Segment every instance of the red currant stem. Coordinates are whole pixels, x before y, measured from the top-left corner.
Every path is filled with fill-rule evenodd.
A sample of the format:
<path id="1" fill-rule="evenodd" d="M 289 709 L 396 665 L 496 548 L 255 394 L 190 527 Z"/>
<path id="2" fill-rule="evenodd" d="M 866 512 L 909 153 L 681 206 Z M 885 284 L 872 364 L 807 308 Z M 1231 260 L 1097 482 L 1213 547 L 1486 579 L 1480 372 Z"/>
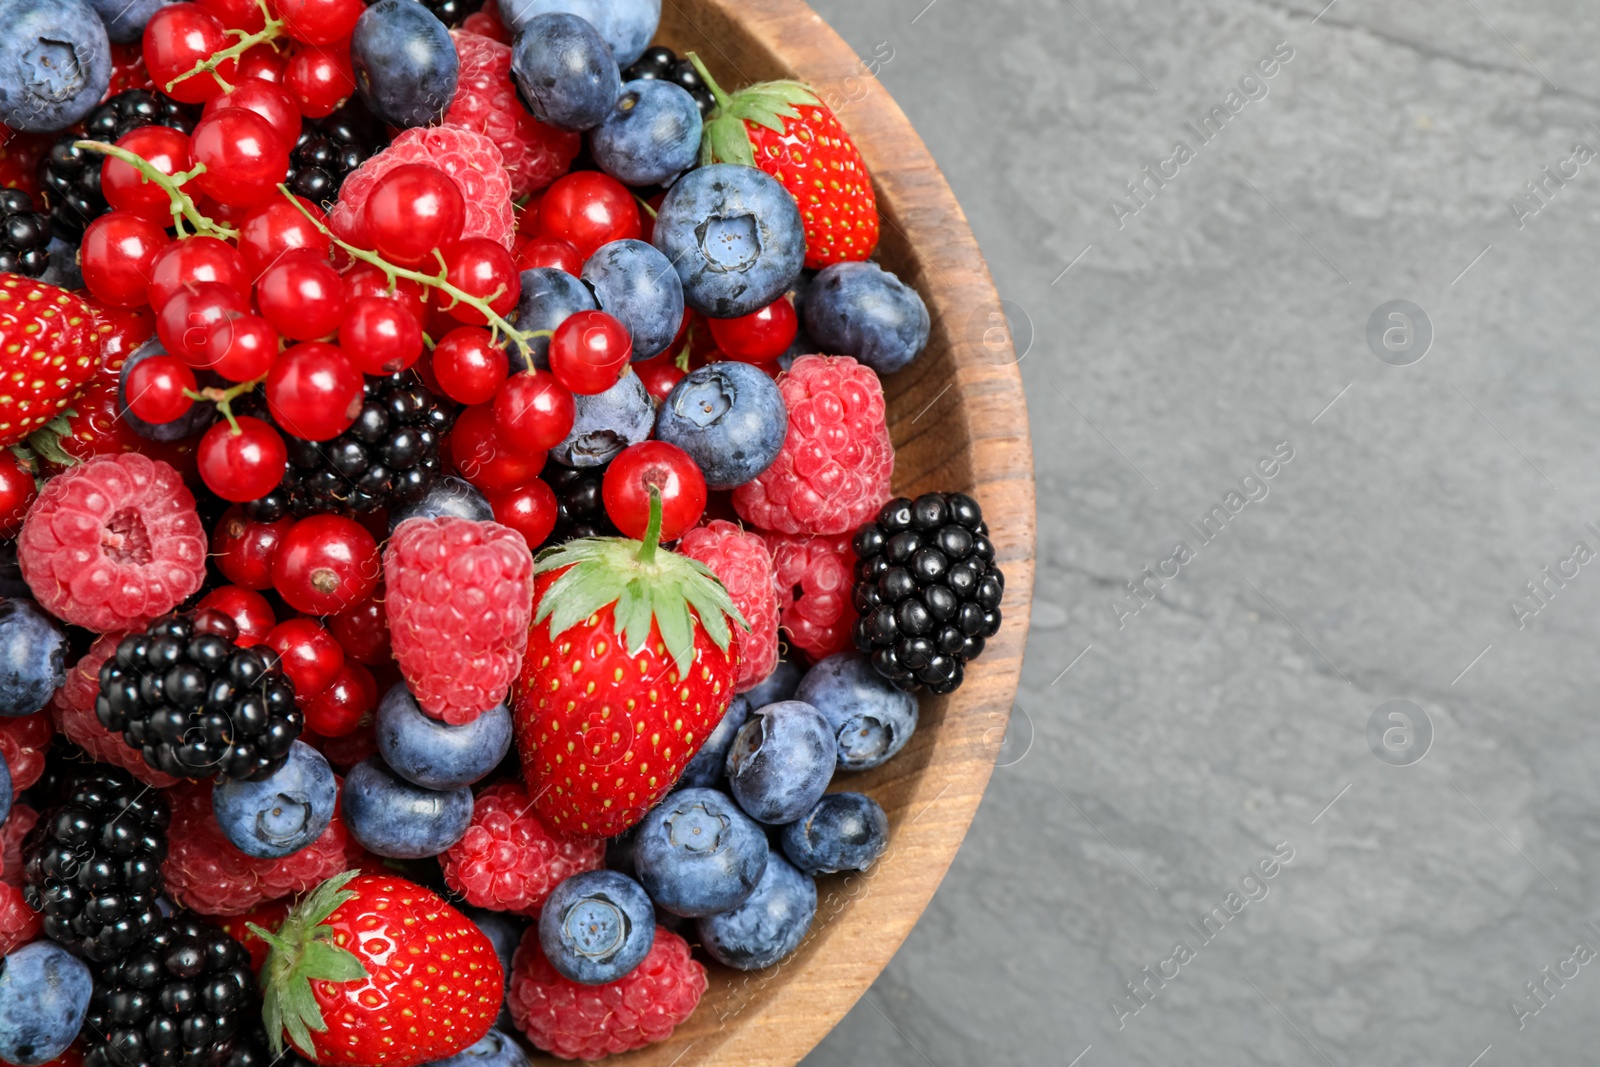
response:
<path id="1" fill-rule="evenodd" d="M 198 391 L 184 389 L 182 394 L 196 401 L 208 401 L 215 404 L 219 412 L 229 422 L 232 434 L 236 436 L 242 432 L 231 410 L 231 401 L 242 395 L 249 393 L 258 385 L 265 381 L 265 375 L 257 379 L 236 384 L 225 389 L 214 387 L 207 387 Z"/>
<path id="2" fill-rule="evenodd" d="M 256 0 L 266 20 L 262 30 L 248 34 L 241 30 L 230 27 L 226 32 L 239 37 L 235 43 L 214 53 L 206 59 L 196 63 L 195 67 L 166 83 L 164 91 L 170 93 L 175 85 L 199 74 L 209 73 L 225 94 L 234 88 L 217 71 L 218 67 L 229 60 L 239 58 L 244 52 L 258 44 L 274 42 L 282 33 L 285 22 L 274 17 L 264 0 Z"/>
<path id="3" fill-rule="evenodd" d="M 180 238 L 185 236 L 182 221 L 186 219 L 198 234 L 229 240 L 238 238 L 237 229 L 216 222 L 199 212 L 194 202 L 182 189 L 182 185 L 204 171 L 204 164 L 197 165 L 193 170 L 175 175 L 167 175 L 145 159 L 121 147 L 91 140 L 80 140 L 73 143 L 77 148 L 114 157 L 135 168 L 145 180 L 158 186 L 169 195 L 174 223 Z"/>
<path id="4" fill-rule="evenodd" d="M 637 562 L 645 564 L 653 563 L 660 537 L 663 514 L 661 492 L 657 485 L 649 485 L 650 498 L 648 522 L 644 537 L 636 556 Z"/>
<path id="5" fill-rule="evenodd" d="M 552 337 L 552 330 L 522 331 L 493 310 L 490 302 L 504 292 L 502 286 L 487 300 L 476 297 L 448 282 L 447 271 L 441 250 L 435 248 L 434 253 L 440 264 L 440 272 L 435 276 L 390 264 L 376 252 L 359 248 L 339 238 L 322 222 L 312 215 L 284 184 L 277 187 L 301 213 L 336 245 L 355 258 L 384 270 L 391 292 L 396 289 L 397 279 L 404 278 L 425 287 L 433 288 L 452 298 L 452 305 L 463 304 L 476 310 L 483 315 L 493 335 L 503 335 L 515 343 L 522 354 L 530 372 L 534 369 L 530 344 L 535 339 Z"/>
<path id="6" fill-rule="evenodd" d="M 635 193 L 634 196 L 640 208 L 647 212 L 652 219 L 657 218 L 658 214 L 657 210 L 653 207 L 642 197 Z"/>
<path id="7" fill-rule="evenodd" d="M 684 54 L 700 75 L 706 86 L 713 96 L 719 111 L 724 110 L 731 105 L 732 99 L 718 84 L 695 52 L 690 51 Z"/>

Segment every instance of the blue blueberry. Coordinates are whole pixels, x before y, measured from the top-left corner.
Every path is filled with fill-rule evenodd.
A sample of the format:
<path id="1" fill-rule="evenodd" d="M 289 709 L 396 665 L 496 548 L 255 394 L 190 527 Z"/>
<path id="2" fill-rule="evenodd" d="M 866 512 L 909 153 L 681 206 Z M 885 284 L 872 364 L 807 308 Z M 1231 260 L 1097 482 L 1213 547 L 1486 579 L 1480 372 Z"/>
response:
<path id="1" fill-rule="evenodd" d="M 804 310 L 806 331 L 823 352 L 852 356 L 883 376 L 907 366 L 926 347 L 931 321 L 925 303 L 916 291 L 873 262 L 847 262 L 831 265 L 820 272 L 807 293 Z"/>
<path id="2" fill-rule="evenodd" d="M 6 30 L 0 37 L 0 122 L 12 129 L 30 132 L 55 132 L 84 119 L 108 90 L 112 68 L 109 40 L 101 20 L 84 0 L 0 0 L 0 25 Z"/>
<path id="3" fill-rule="evenodd" d="M 88 0 L 101 19 L 110 41 L 117 43 L 129 43 L 140 40 L 146 25 L 155 13 L 171 0 L 100 0 Z"/>
<path id="4" fill-rule="evenodd" d="M 687 305 L 703 314 L 720 318 L 738 317 L 760 310 L 788 290 L 799 276 L 805 256 L 805 238 L 800 212 L 793 198 L 778 181 L 758 169 L 734 164 L 715 164 L 694 169 L 675 182 L 659 208 L 652 241 L 678 269 Z"/>
<path id="5" fill-rule="evenodd" d="M 521 293 L 513 320 L 519 329 L 529 331 L 552 331 L 571 315 L 581 311 L 598 309 L 594 295 L 582 281 L 560 268 L 536 268 L 520 273 Z M 535 366 L 540 369 L 548 368 L 549 337 L 540 337 L 529 342 Z M 527 370 L 527 362 L 516 343 L 507 343 L 512 370 Z"/>
<path id="6" fill-rule="evenodd" d="M 625 448 L 648 439 L 654 424 L 655 407 L 638 374 L 627 373 L 612 387 L 599 395 L 574 395 L 575 414 L 573 427 L 568 436 L 548 453 L 550 460 L 575 468 L 604 466 Z"/>
<path id="7" fill-rule="evenodd" d="M 433 1062 L 426 1067 L 530 1067 L 527 1055 L 513 1038 L 497 1029 L 491 1029 L 473 1045 L 448 1058 Z M 509 976 L 509 961 L 504 966 Z"/>
<path id="8" fill-rule="evenodd" d="M 675 791 L 648 813 L 640 825 L 632 852 L 638 879 L 657 906 L 676 915 L 698 917 L 728 910 L 741 902 L 755 889 L 768 862 L 769 846 L 764 829 L 748 817 L 725 792 L 707 788 L 691 788 Z"/>
<path id="9" fill-rule="evenodd" d="M 487 710 L 469 724 L 451 725 L 425 715 L 403 682 L 393 685 L 380 701 L 376 717 L 377 749 L 390 770 L 415 785 L 434 790 L 449 790 L 471 785 L 492 772 L 506 755 L 512 739 L 511 713 L 504 703 Z"/>
<path id="10" fill-rule="evenodd" d="M 52 941 L 39 940 L 17 949 L 0 960 L 0 1060 L 22 1067 L 37 1067 L 59 1056 L 76 1039 L 87 1013 L 93 982 L 88 965 Z"/>
<path id="11" fill-rule="evenodd" d="M 516 32 L 537 14 L 566 13 L 579 16 L 593 25 L 609 46 L 619 67 L 628 67 L 641 56 L 655 34 L 661 13 L 661 0 L 503 0 L 500 10 L 506 25 Z"/>
<path id="12" fill-rule="evenodd" d="M 598 870 L 577 874 L 560 883 L 545 902 L 539 918 L 539 938 L 546 957 L 556 970 L 571 980 L 588 985 L 602 985 L 626 976 L 644 959 L 653 944 L 655 921 L 651 901 L 640 883 L 614 871 Z"/>
<path id="13" fill-rule="evenodd" d="M 629 331 L 633 343 L 632 360 L 637 361 L 660 355 L 672 342 L 684 320 L 684 302 L 681 282 L 667 259 L 654 247 L 639 240 L 625 239 L 606 244 L 597 250 L 584 265 L 581 279 L 593 292 L 599 308 L 620 321 Z"/>
<path id="14" fill-rule="evenodd" d="M 416 0 L 377 0 L 361 15 L 350 41 L 351 61 L 360 98 L 376 117 L 396 127 L 423 126 L 440 121 L 455 95 L 459 76 L 459 60 L 448 31 L 433 13 Z"/>
<path id="15" fill-rule="evenodd" d="M 801 819 L 782 827 L 780 838 L 784 854 L 802 872 L 813 875 L 868 869 L 883 853 L 888 844 L 888 820 L 881 806 L 870 797 L 857 793 L 842 792 L 825 794 Z"/>
<path id="16" fill-rule="evenodd" d="M 404 520 L 412 518 L 456 517 L 480 522 L 493 520 L 493 508 L 478 489 L 459 477 L 452 475 L 436 477 L 427 492 L 416 501 L 399 505 L 390 512 L 389 529 L 392 534 Z"/>
<path id="17" fill-rule="evenodd" d="M 693 96 L 681 86 L 658 78 L 627 82 L 608 116 L 590 135 L 590 151 L 600 169 L 628 186 L 666 186 L 699 161 L 703 124 L 698 106 Z"/>
<path id="18" fill-rule="evenodd" d="M 570 13 L 549 13 L 532 16 L 516 29 L 512 55 L 512 72 L 530 111 L 541 121 L 563 130 L 580 131 L 595 128 L 606 118 L 622 91 L 618 64 L 608 44 L 591 22 Z"/>
<path id="19" fill-rule="evenodd" d="M 727 752 L 737 731 L 747 720 L 751 705 L 746 696 L 740 695 L 733 699 L 719 722 L 683 771 L 676 788 L 680 789 L 721 785 L 725 778 L 724 768 Z"/>
<path id="20" fill-rule="evenodd" d="M 507 991 L 511 983 L 513 956 L 528 925 L 528 920 L 520 916 L 467 905 L 459 905 L 460 909 L 489 939 L 501 964 Z M 511 1020 L 508 1006 L 504 1002 L 494 1025 L 509 1032 L 514 1025 Z"/>
<path id="21" fill-rule="evenodd" d="M 260 780 L 230 780 L 212 786 L 213 811 L 224 834 L 238 849 L 255 858 L 272 859 L 287 857 L 316 841 L 329 825 L 337 803 L 338 789 L 335 776 L 324 755 L 298 739 L 292 744 L 285 764 L 273 774 Z"/>
<path id="22" fill-rule="evenodd" d="M 799 683 L 806 671 L 791 659 L 780 659 L 772 672 L 743 695 L 752 707 L 763 707 L 769 704 L 793 699 Z"/>
<path id="23" fill-rule="evenodd" d="M 159 424 L 149 423 L 133 414 L 128 408 L 127 387 L 129 376 L 136 365 L 153 356 L 168 354 L 158 339 L 152 338 L 136 348 L 124 362 L 120 371 L 117 399 L 119 415 L 137 435 L 148 440 L 160 442 L 173 442 L 194 436 L 210 426 L 219 416 L 216 406 L 210 403 L 194 403 L 183 416 L 170 422 Z M 217 383 L 221 380 L 206 370 L 197 373 L 197 384 L 203 387 Z"/>
<path id="24" fill-rule="evenodd" d="M 20 597 L 0 602 L 0 716 L 15 717 L 30 715 L 44 708 L 54 691 L 64 683 L 67 639 L 61 625 L 34 602 Z"/>
<path id="25" fill-rule="evenodd" d="M 390 859 L 418 859 L 440 854 L 461 839 L 469 825 L 473 809 L 473 795 L 468 787 L 447 791 L 425 789 L 404 781 L 374 756 L 356 765 L 346 777 L 341 798 L 341 813 L 351 836 L 373 853 Z"/>
<path id="26" fill-rule="evenodd" d="M 738 730 L 726 760 L 726 771 L 733 794 L 744 811 L 760 822 L 777 825 L 799 819 L 824 794 L 836 765 L 836 744 L 827 719 L 817 708 L 794 699 L 755 709 L 746 723 Z"/>
<path id="27" fill-rule="evenodd" d="M 868 769 L 882 764 L 901 750 L 914 732 L 919 717 L 916 697 L 897 689 L 876 671 L 866 657 L 855 652 L 844 652 L 826 658 L 807 671 L 794 696 L 816 707 L 826 716 L 836 737 L 839 769 L 851 771 Z"/>
<path id="28" fill-rule="evenodd" d="M 765 871 L 754 892 L 734 909 L 698 920 L 698 931 L 701 944 L 712 958 L 725 965 L 742 970 L 758 970 L 775 964 L 798 948 L 814 918 L 817 904 L 817 891 L 813 879 L 794 868 L 781 855 L 771 855 Z"/>
<path id="29" fill-rule="evenodd" d="M 0 824 L 4 824 L 8 818 L 13 802 L 13 789 L 11 776 L 8 763 L 4 757 L 0 754 Z"/>
<path id="30" fill-rule="evenodd" d="M 751 364 L 725 359 L 693 370 L 676 384 L 661 405 L 656 422 L 656 437 L 682 448 L 699 466 L 710 490 L 732 489 L 754 479 L 772 464 L 784 444 L 788 421 L 787 409 L 777 385 L 765 371 Z"/>

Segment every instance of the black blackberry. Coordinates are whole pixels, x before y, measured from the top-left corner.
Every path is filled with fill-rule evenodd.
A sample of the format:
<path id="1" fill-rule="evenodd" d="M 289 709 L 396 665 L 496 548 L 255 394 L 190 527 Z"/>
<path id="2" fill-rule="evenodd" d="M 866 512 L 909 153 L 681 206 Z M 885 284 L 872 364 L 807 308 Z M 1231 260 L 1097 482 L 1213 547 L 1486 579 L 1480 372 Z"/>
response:
<path id="1" fill-rule="evenodd" d="M 600 536 L 618 536 L 619 532 L 609 518 L 602 499 L 602 484 L 606 467 L 574 468 L 549 462 L 539 476 L 554 490 L 558 504 L 558 517 L 551 534 L 544 542 L 546 546 L 561 544 L 575 539 Z"/>
<path id="2" fill-rule="evenodd" d="M 56 140 L 40 165 L 40 176 L 53 230 L 65 240 L 77 243 L 90 222 L 110 210 L 100 190 L 101 164 L 105 156 L 75 147 L 75 142 L 84 138 L 112 144 L 134 129 L 158 124 L 189 132 L 194 128 L 191 113 L 175 101 L 153 90 L 131 89 L 117 94 L 100 105 L 87 119 L 83 133 L 69 133 Z"/>
<path id="3" fill-rule="evenodd" d="M 467 17 L 481 9 L 485 0 L 421 0 L 423 6 L 427 8 L 447 27 L 459 27 Z"/>
<path id="4" fill-rule="evenodd" d="M 344 178 L 372 155 L 380 145 L 379 129 L 359 104 L 349 104 L 320 120 L 304 120 L 301 133 L 291 154 L 290 168 L 285 184 L 296 194 L 327 209 L 334 202 Z"/>
<path id="5" fill-rule="evenodd" d="M 273 522 L 290 514 L 299 517 L 315 513 L 365 513 L 423 497 L 441 471 L 438 445 L 453 423 L 454 414 L 411 374 L 402 374 L 383 378 L 367 377 L 363 408 L 350 428 L 337 438 L 324 442 L 309 442 L 284 434 L 290 462 L 281 485 L 273 492 L 244 506 L 247 514 L 257 522 Z"/>
<path id="6" fill-rule="evenodd" d="M 702 118 L 708 117 L 717 104 L 709 88 L 689 60 L 680 58 L 670 49 L 663 46 L 653 46 L 644 52 L 636 62 L 622 72 L 622 81 L 641 80 L 666 80 L 674 82 L 691 93 L 698 105 Z"/>
<path id="7" fill-rule="evenodd" d="M 0 191 L 0 272 L 20 274 L 33 278 L 41 277 L 49 267 L 48 247 L 51 236 L 50 216 L 36 210 L 30 195 L 19 189 L 9 188 Z"/>
<path id="8" fill-rule="evenodd" d="M 858 558 L 854 599 L 860 617 L 854 627 L 854 644 L 869 655 L 876 670 L 901 690 L 912 691 L 924 685 L 936 693 L 948 693 L 961 686 L 965 663 L 981 654 L 986 639 L 999 631 L 1004 584 L 978 503 L 964 494 L 934 492 L 911 499 L 898 498 L 886 503 L 875 520 L 861 527 L 852 542 Z"/>
<path id="9" fill-rule="evenodd" d="M 219 1067 L 229 1060 L 236 1045 L 249 1039 L 252 1027 L 258 1024 L 256 984 L 247 950 L 215 924 L 181 912 L 165 919 L 123 958 L 102 970 L 96 977 L 83 1031 L 88 1047 L 84 1067 Z"/>
<path id="10" fill-rule="evenodd" d="M 43 934 L 93 961 L 103 963 L 119 959 L 158 926 L 162 916 L 157 900 L 162 887 L 160 868 L 167 852 L 166 831 L 171 817 L 162 795 L 122 771 L 102 765 L 73 786 L 60 806 L 46 813 L 23 842 L 23 895 L 28 905 L 43 914 Z"/>
<path id="11" fill-rule="evenodd" d="M 236 628 L 230 616 L 209 608 L 189 615 L 171 615 L 158 620 L 145 632 L 128 635 L 100 669 L 96 714 L 101 724 L 141 752 L 148 766 L 180 778 L 233 780 L 265 778 L 283 765 L 291 745 L 303 730 L 304 718 L 296 705 L 293 685 L 280 669 L 278 655 L 264 644 L 244 649 L 235 644 Z"/>

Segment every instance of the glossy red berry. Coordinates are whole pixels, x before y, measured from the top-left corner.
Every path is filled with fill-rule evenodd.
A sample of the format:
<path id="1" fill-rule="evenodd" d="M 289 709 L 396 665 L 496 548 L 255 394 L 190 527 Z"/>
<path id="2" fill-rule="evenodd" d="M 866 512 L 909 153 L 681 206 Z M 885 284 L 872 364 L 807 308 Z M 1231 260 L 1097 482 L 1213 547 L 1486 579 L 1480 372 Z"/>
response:
<path id="1" fill-rule="evenodd" d="M 544 451 L 527 451 L 508 447 L 497 440 L 494 407 L 488 403 L 467 408 L 458 416 L 450 437 L 451 457 L 462 477 L 483 491 L 511 489 L 524 484 L 537 476 L 545 460 Z"/>
<path id="2" fill-rule="evenodd" d="M 269 121 L 253 111 L 235 107 L 222 109 L 202 118 L 191 135 L 191 149 L 194 161 L 206 168 L 193 180 L 201 191 L 223 204 L 252 207 L 278 195 L 275 186 L 286 178 L 289 165 L 289 146 Z"/>
<path id="3" fill-rule="evenodd" d="M 323 513 L 300 520 L 287 533 L 273 561 L 273 585 L 288 604 L 302 613 L 314 615 L 335 615 L 371 595 L 382 571 L 377 544 L 371 533 L 353 518 Z"/>
<path id="4" fill-rule="evenodd" d="M 515 453 L 541 454 L 562 441 L 571 431 L 575 417 L 575 402 L 571 392 L 549 373 L 541 372 L 531 374 L 520 372 L 507 378 L 497 391 L 492 405 L 495 434 L 500 445 Z"/>
<path id="5" fill-rule="evenodd" d="M 588 310 L 571 314 L 555 328 L 549 347 L 549 367 L 556 379 L 573 393 L 580 395 L 597 395 L 612 387 L 627 369 L 632 353 L 631 336 L 626 327 L 614 317 L 602 311 Z"/>
<path id="6" fill-rule="evenodd" d="M 679 447 L 653 439 L 623 449 L 608 467 L 602 483 L 602 494 L 607 514 L 620 531 L 629 537 L 643 538 L 648 524 L 651 487 L 659 491 L 662 504 L 661 541 L 674 540 L 698 522 L 706 506 L 707 490 L 703 475 L 691 457 Z"/>
<path id="7" fill-rule="evenodd" d="M 274 49 L 270 43 L 262 43 L 250 48 L 239 58 L 237 73 L 240 80 L 260 80 L 280 85 L 284 83 L 286 66 L 288 57 Z M 258 24 L 261 17 L 257 11 Z"/>
<path id="8" fill-rule="evenodd" d="M 522 244 L 518 251 L 515 261 L 518 271 L 541 268 L 556 268 L 575 276 L 580 275 L 583 262 L 575 246 L 561 238 L 549 236 L 534 236 Z"/>
<path id="9" fill-rule="evenodd" d="M 19 529 L 29 507 L 37 494 L 36 484 L 31 473 L 24 470 L 16 455 L 8 449 L 0 452 L 0 536 L 14 536 Z"/>
<path id="10" fill-rule="evenodd" d="M 263 643 L 276 623 L 274 612 L 269 602 L 259 592 L 234 585 L 226 585 L 213 590 L 197 603 L 196 610 L 214 609 L 222 612 L 233 620 L 236 630 L 235 643 L 244 648 Z"/>
<path id="11" fill-rule="evenodd" d="M 491 400 L 506 377 L 508 366 L 508 358 L 503 345 L 495 340 L 487 329 L 475 327 L 458 327 L 439 340 L 432 354 L 432 370 L 440 389 L 451 399 L 466 405 L 482 404 Z"/>
<path id="12" fill-rule="evenodd" d="M 294 47 L 285 67 L 283 82 L 302 115 L 313 119 L 326 117 L 349 99 L 356 89 L 355 78 L 347 43 L 327 47 L 299 44 Z"/>
<path id="13" fill-rule="evenodd" d="M 658 404 L 665 399 L 675 385 L 686 376 L 686 372 L 677 365 L 675 354 L 670 350 L 662 355 L 646 360 L 631 363 L 631 370 L 638 375 L 647 392 Z"/>
<path id="14" fill-rule="evenodd" d="M 195 368 L 209 368 L 215 363 L 215 355 L 209 347 L 210 331 L 214 325 L 228 317 L 248 312 L 248 301 L 230 286 L 212 282 L 205 282 L 180 288 L 170 298 L 157 314 L 157 335 L 167 352 Z"/>
<path id="15" fill-rule="evenodd" d="M 126 212 L 111 212 L 96 219 L 86 228 L 79 251 L 79 261 L 86 287 L 95 298 L 112 307 L 131 308 L 147 304 L 148 285 L 154 258 L 172 241 L 162 227 L 154 222 Z"/>
<path id="16" fill-rule="evenodd" d="M 771 304 L 748 315 L 730 319 L 711 318 L 707 320 L 713 338 L 723 353 L 733 360 L 759 364 L 773 361 L 786 352 L 794 340 L 798 329 L 798 320 L 793 306 L 786 296 L 781 296 Z"/>
<path id="17" fill-rule="evenodd" d="M 520 275 L 511 256 L 501 244 L 487 237 L 473 237 L 452 242 L 441 249 L 447 281 L 459 290 L 488 304 L 492 311 L 503 317 L 516 306 L 521 290 Z M 473 325 L 486 325 L 488 321 L 480 311 L 469 304 L 456 302 L 454 297 L 437 288 L 431 291 L 433 303 L 457 320 Z"/>
<path id="18" fill-rule="evenodd" d="M 327 261 L 312 251 L 296 251 L 284 252 L 256 281 L 256 300 L 262 316 L 283 336 L 293 340 L 309 341 L 330 336 L 336 332 L 344 315 L 345 295 L 342 279 Z"/>
<path id="19" fill-rule="evenodd" d="M 214 531 L 211 544 L 212 556 L 222 574 L 236 585 L 254 590 L 263 590 L 271 587 L 271 563 L 283 538 L 295 522 L 292 518 L 284 518 L 272 523 L 261 523 L 250 519 L 241 507 L 236 505 L 226 510 Z"/>
<path id="20" fill-rule="evenodd" d="M 344 650 L 329 631 L 312 619 L 301 617 L 279 622 L 266 637 L 265 643 L 279 653 L 282 669 L 294 685 L 297 699 L 302 702 L 331 683 L 345 664 Z"/>
<path id="21" fill-rule="evenodd" d="M 632 193 L 622 183 L 599 171 L 579 171 L 565 175 L 552 184 L 539 202 L 536 230 L 537 235 L 561 238 L 574 246 L 582 260 L 586 261 L 601 246 L 616 240 L 639 237 L 641 233 L 640 214 Z"/>
<path id="22" fill-rule="evenodd" d="M 266 119 L 291 152 L 301 133 L 301 116 L 290 94 L 283 86 L 261 79 L 245 79 L 236 84 L 230 91 L 213 98 L 205 104 L 203 115 L 208 117 L 225 108 L 241 108 L 254 112 Z"/>
<path id="23" fill-rule="evenodd" d="M 385 375 L 397 373 L 414 364 L 423 351 L 424 341 L 420 325 L 400 300 L 386 296 L 363 296 L 347 301 L 344 317 L 339 327 L 339 346 L 365 375 Z"/>
<path id="24" fill-rule="evenodd" d="M 428 310 L 421 286 L 408 279 L 397 279 L 395 285 L 391 287 L 382 269 L 367 263 L 358 263 L 343 275 L 348 302 L 364 296 L 377 296 L 388 297 L 398 300 L 420 325 L 424 322 Z"/>
<path id="25" fill-rule="evenodd" d="M 254 33 L 264 29 L 265 17 L 260 6 L 252 0 L 197 0 L 198 4 L 217 18 L 225 27 L 239 29 L 249 33 Z M 246 59 L 253 52 L 262 47 L 271 50 L 269 46 L 257 46 L 246 53 Z M 248 77 L 241 60 L 240 77 Z"/>
<path id="26" fill-rule="evenodd" d="M 368 712 L 376 706 L 378 695 L 377 684 L 370 671 L 360 663 L 347 659 L 340 671 L 329 685 L 301 704 L 307 726 L 312 732 L 327 738 L 343 737 L 354 733 Z"/>
<path id="27" fill-rule="evenodd" d="M 494 514 L 495 521 L 521 533 L 530 548 L 537 549 L 551 534 L 559 514 L 559 505 L 553 489 L 542 479 L 534 478 L 520 487 L 486 494 Z"/>
<path id="28" fill-rule="evenodd" d="M 225 241 L 206 236 L 194 236 L 171 242 L 152 261 L 148 295 L 150 305 L 158 311 L 180 290 L 202 283 L 217 283 L 232 289 L 244 300 L 249 300 L 251 288 L 246 265 L 239 251 Z"/>
<path id="29" fill-rule="evenodd" d="M 183 416 L 193 406 L 194 400 L 186 394 L 197 389 L 195 376 L 188 366 L 172 355 L 153 355 L 136 363 L 128 373 L 126 388 L 126 403 L 133 415 L 146 422 L 156 424 L 171 422 Z"/>
<path id="30" fill-rule="evenodd" d="M 361 408 L 364 382 L 361 373 L 339 347 L 321 342 L 308 342 L 290 347 L 280 355 L 269 373 L 265 386 L 266 400 L 274 422 L 288 433 L 307 441 L 325 441 L 336 437 L 353 423 Z"/>
<path id="31" fill-rule="evenodd" d="M 238 416 L 236 433 L 227 421 L 219 421 L 207 430 L 197 449 L 197 464 L 202 480 L 211 491 L 223 499 L 236 502 L 255 500 L 277 487 L 282 480 L 287 464 L 287 452 L 279 432 L 266 422 L 249 416 Z"/>
<path id="32" fill-rule="evenodd" d="M 379 665 L 389 662 L 391 658 L 391 648 L 383 590 L 381 586 L 371 596 L 328 620 L 329 630 L 339 642 L 349 657 L 364 664 Z"/>
<path id="33" fill-rule="evenodd" d="M 158 8 L 147 24 L 141 41 L 145 65 L 156 88 L 182 103 L 202 103 L 223 92 L 223 81 L 232 84 L 237 80 L 237 61 L 231 59 L 217 65 L 215 77 L 203 72 L 174 83 L 174 79 L 190 71 L 233 42 L 221 20 L 198 4 L 183 2 Z"/>
<path id="34" fill-rule="evenodd" d="M 285 22 L 288 35 L 298 41 L 315 45 L 328 45 L 342 40 L 350 36 L 365 7 L 361 0 L 272 0 L 279 18 Z"/>
<path id="35" fill-rule="evenodd" d="M 362 210 L 361 229 L 372 248 L 397 265 L 412 267 L 432 261 L 434 249 L 441 249 L 459 239 L 465 216 L 465 201 L 455 181 L 441 169 L 430 165 L 413 163 L 400 165 L 386 173 L 373 187 Z"/>
<path id="36" fill-rule="evenodd" d="M 279 353 L 279 336 L 266 320 L 257 315 L 230 313 L 208 327 L 206 348 L 213 362 L 210 369 L 231 382 L 253 381 L 267 374 Z"/>
<path id="37" fill-rule="evenodd" d="M 132 165 L 108 154 L 101 163 L 101 191 L 112 210 L 131 212 L 167 227 L 172 223 L 171 198 L 160 186 L 149 180 Z M 164 126 L 152 125 L 133 130 L 117 141 L 117 146 L 137 155 L 163 174 L 170 176 L 188 170 L 191 164 L 189 138 L 181 131 Z"/>
<path id="38" fill-rule="evenodd" d="M 249 278 L 253 282 L 285 252 L 303 248 L 320 259 L 327 259 L 331 246 L 330 238 L 285 198 L 278 196 L 251 210 L 241 223 L 238 250 L 243 258 Z M 325 224 L 327 218 L 320 208 L 303 198 L 297 197 L 298 202 L 309 210 L 316 220 Z"/>

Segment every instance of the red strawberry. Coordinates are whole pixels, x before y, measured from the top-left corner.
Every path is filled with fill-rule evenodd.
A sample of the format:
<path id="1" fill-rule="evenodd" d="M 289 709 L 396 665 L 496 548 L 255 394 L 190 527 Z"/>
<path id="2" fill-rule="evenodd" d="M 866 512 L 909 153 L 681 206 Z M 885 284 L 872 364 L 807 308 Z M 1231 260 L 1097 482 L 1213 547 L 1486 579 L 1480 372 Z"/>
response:
<path id="1" fill-rule="evenodd" d="M 0 274 L 0 446 L 16 443 L 52 419 L 93 375 L 99 363 L 100 343 L 107 330 L 81 299 L 63 289 L 13 274 Z"/>
<path id="2" fill-rule="evenodd" d="M 534 594 L 536 610 L 514 703 L 524 778 L 538 814 L 554 830 L 570 834 L 613 837 L 635 824 L 676 783 L 686 765 L 719 722 L 733 696 L 739 653 L 729 618 L 748 629 L 724 587 L 704 564 L 657 547 L 661 518 L 660 495 L 652 490 L 649 526 L 642 542 L 626 538 L 589 538 L 570 542 L 540 558 Z"/>
<path id="3" fill-rule="evenodd" d="M 274 1052 L 282 1054 L 286 1036 L 296 1049 L 316 1062 L 354 1067 L 406 1067 L 450 1057 L 474 1044 L 490 1029 L 503 1001 L 504 972 L 491 943 L 478 927 L 433 892 L 400 878 L 351 871 L 327 880 L 293 909 L 275 933 L 251 923 L 251 932 L 270 946 L 260 979 L 263 989 L 262 1019 Z"/>
<path id="4" fill-rule="evenodd" d="M 868 260 L 879 242 L 880 221 L 870 177 L 860 153 L 831 110 L 805 84 L 791 80 L 759 83 L 730 95 L 721 89 L 695 54 L 687 55 L 716 99 L 717 109 L 705 125 L 701 161 L 733 163 L 757 167 L 778 180 L 797 201 L 805 228 L 807 251 L 804 266 L 816 270 L 836 262 Z"/>

